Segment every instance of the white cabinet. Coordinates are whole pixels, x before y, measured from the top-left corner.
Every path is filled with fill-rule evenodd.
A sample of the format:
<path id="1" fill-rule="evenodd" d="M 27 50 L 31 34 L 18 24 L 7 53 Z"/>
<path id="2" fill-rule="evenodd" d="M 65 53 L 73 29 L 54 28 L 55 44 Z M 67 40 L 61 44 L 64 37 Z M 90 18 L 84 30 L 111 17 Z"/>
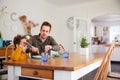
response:
<path id="1" fill-rule="evenodd" d="M 112 56 L 111 61 L 120 61 L 120 46 L 116 46 L 114 49 L 113 55 Z M 105 48 L 108 49 L 108 47 Z"/>
<path id="2" fill-rule="evenodd" d="M 114 54 L 113 52 L 112 59 L 110 60 L 115 61 L 120 61 L 120 47 L 115 47 Z"/>
<path id="3" fill-rule="evenodd" d="M 109 46 L 101 45 L 92 45 L 91 49 L 92 51 L 92 53 L 96 53 L 96 52 L 101 54 L 106 52 L 108 50 Z M 115 46 L 113 54 L 111 58 L 111 61 L 120 61 L 120 46 Z"/>
<path id="4" fill-rule="evenodd" d="M 92 53 L 97 53 L 104 54 L 106 50 L 106 47 L 103 45 L 92 45 L 91 49 Z"/>

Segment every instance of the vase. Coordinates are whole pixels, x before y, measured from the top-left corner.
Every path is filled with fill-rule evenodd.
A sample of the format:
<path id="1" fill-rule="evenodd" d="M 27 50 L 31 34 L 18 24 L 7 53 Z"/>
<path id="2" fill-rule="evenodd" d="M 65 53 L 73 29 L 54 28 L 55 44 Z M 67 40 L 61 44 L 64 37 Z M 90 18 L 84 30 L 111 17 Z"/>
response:
<path id="1" fill-rule="evenodd" d="M 89 55 L 89 48 L 80 48 L 80 54 Z"/>
<path id="2" fill-rule="evenodd" d="M 3 40 L 4 39 L 0 38 L 0 48 L 3 47 Z"/>

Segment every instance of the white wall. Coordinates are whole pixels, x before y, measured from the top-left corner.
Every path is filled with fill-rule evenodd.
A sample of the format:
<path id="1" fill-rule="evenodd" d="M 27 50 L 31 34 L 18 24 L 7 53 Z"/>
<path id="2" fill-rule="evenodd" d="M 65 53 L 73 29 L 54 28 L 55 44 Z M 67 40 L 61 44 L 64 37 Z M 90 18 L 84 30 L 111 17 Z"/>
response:
<path id="1" fill-rule="evenodd" d="M 38 22 L 40 25 L 44 20 L 48 20 L 53 26 L 52 32 L 51 33 L 55 38 L 58 42 L 58 43 L 62 43 L 65 47 L 66 48 L 71 51 L 73 50 L 73 31 L 68 29 L 68 27 L 66 25 L 66 21 L 68 17 L 74 16 L 82 18 L 87 20 L 88 21 L 88 25 L 89 29 L 91 27 L 90 20 L 95 17 L 98 16 L 105 14 L 114 13 L 120 13 L 120 8 L 119 3 L 120 5 L 120 0 L 99 0 L 95 2 L 91 2 L 84 4 L 79 4 L 70 6 L 62 7 L 55 6 L 47 2 L 44 1 L 46 0 L 1 0 L 0 3 L 0 7 L 5 6 L 9 7 L 7 9 L 9 13 L 14 12 L 15 12 L 19 15 L 23 15 L 23 14 L 27 15 L 29 19 L 33 20 L 34 22 Z M 21 26 L 19 21 L 15 22 L 10 21 L 9 17 L 6 22 L 6 27 L 5 25 L 0 23 L 0 31 L 2 31 L 4 40 L 5 39 L 12 39 L 15 35 L 21 33 L 19 34 L 24 33 L 23 27 Z M 39 31 L 39 27 L 37 27 L 33 32 L 33 34 L 37 34 Z M 11 28 L 12 25 L 12 30 Z M 89 31 L 90 33 L 90 30 Z M 15 32 L 16 31 L 18 32 Z"/>
<path id="2" fill-rule="evenodd" d="M 57 13 L 61 13 L 58 15 L 60 15 L 59 20 L 60 24 L 59 22 L 57 25 L 61 25 L 64 29 L 63 31 L 62 29 L 62 33 L 64 33 L 64 37 L 63 34 L 61 37 L 63 38 L 60 40 L 63 40 L 65 45 L 65 47 L 69 48 L 69 50 L 73 50 L 73 32 L 66 27 L 66 22 L 67 18 L 72 17 L 70 16 L 79 17 L 82 19 L 86 19 L 88 22 L 89 32 L 87 33 L 90 33 L 89 37 L 92 33 L 91 34 L 91 29 L 92 25 L 90 21 L 91 21 L 91 19 L 97 16 L 103 15 L 106 14 L 116 13 L 120 13 L 120 7 L 119 3 L 120 5 L 120 0 L 99 0 L 95 2 L 91 2 L 84 4 L 73 5 L 71 6 L 62 7 L 58 10 L 61 10 Z"/>
<path id="3" fill-rule="evenodd" d="M 39 32 L 41 23 L 46 20 L 50 22 L 53 26 L 53 30 L 55 31 L 56 34 L 56 30 L 54 30 L 54 27 L 55 27 L 54 24 L 56 20 L 56 16 L 53 15 L 53 13 L 55 13 L 57 9 L 57 7 L 55 7 L 55 6 L 48 3 L 43 0 L 1 0 L 0 3 L 0 8 L 6 6 L 8 7 L 4 10 L 8 13 L 3 15 L 5 16 L 1 16 L 5 18 L 0 18 L 0 20 L 2 19 L 0 26 L 0 31 L 2 31 L 3 37 L 5 40 L 8 39 L 13 39 L 13 37 L 17 34 L 24 34 L 24 29 L 20 21 L 19 20 L 15 21 L 15 22 L 10 19 L 10 16 L 12 12 L 14 12 L 18 15 L 16 15 L 17 17 L 21 15 L 27 15 L 28 19 L 33 20 L 35 22 L 39 23 L 40 25 L 33 31 L 32 32 L 33 36 L 34 34 L 38 34 Z M 5 22 L 6 25 L 4 25 L 4 21 Z M 3 19 L 4 19 L 6 20 L 3 21 Z"/>

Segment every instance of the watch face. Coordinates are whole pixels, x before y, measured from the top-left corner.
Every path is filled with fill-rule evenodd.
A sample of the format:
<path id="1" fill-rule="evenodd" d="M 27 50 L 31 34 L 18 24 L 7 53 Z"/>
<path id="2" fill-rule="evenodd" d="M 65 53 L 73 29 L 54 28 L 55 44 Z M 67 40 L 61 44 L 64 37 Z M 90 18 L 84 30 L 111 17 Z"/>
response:
<path id="1" fill-rule="evenodd" d="M 69 17 L 67 20 L 67 27 L 72 30 L 73 30 L 74 26 L 73 28 L 73 17 Z"/>

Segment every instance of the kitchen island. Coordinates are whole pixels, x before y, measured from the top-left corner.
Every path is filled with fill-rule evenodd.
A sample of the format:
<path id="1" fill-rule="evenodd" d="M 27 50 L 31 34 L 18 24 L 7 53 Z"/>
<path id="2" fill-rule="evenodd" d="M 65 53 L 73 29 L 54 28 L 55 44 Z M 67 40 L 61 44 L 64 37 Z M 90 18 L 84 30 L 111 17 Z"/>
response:
<path id="1" fill-rule="evenodd" d="M 120 62 L 120 43 L 114 43 L 115 45 L 115 47 L 111 60 L 112 61 Z M 107 50 L 108 48 L 111 44 L 105 44 L 106 48 Z"/>
<path id="2" fill-rule="evenodd" d="M 92 53 L 95 53 L 104 54 L 108 48 L 112 43 L 107 43 L 109 44 L 102 44 L 96 45 L 92 45 L 91 50 L 92 48 Z M 120 62 L 120 43 L 113 43 L 115 44 L 115 48 L 112 56 L 111 61 Z"/>

